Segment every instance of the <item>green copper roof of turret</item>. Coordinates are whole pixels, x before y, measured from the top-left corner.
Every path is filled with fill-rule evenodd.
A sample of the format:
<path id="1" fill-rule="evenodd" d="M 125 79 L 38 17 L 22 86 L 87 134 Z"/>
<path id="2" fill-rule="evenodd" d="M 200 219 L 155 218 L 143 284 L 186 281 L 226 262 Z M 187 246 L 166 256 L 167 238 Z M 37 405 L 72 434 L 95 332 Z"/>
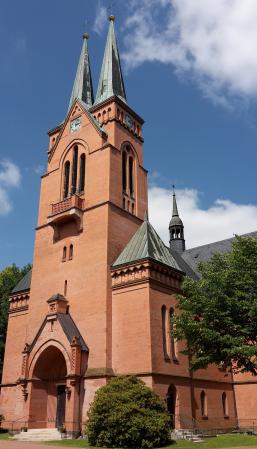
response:
<path id="1" fill-rule="evenodd" d="M 92 78 L 91 73 L 89 56 L 88 49 L 88 34 L 84 32 L 83 39 L 83 43 L 80 57 L 75 79 L 70 99 L 69 108 L 70 109 L 75 99 L 80 99 L 86 104 L 87 108 L 91 107 L 94 101 L 93 90 Z"/>
<path id="2" fill-rule="evenodd" d="M 95 105 L 99 104 L 106 100 L 114 95 L 118 96 L 122 100 L 126 103 L 126 96 L 124 83 L 122 73 L 119 55 L 115 33 L 114 24 L 114 16 L 110 16 L 110 22 L 104 56 L 100 77 L 96 96 Z"/>
<path id="3" fill-rule="evenodd" d="M 113 264 L 113 267 L 149 258 L 157 262 L 160 262 L 171 267 L 175 269 L 180 270 L 180 269 L 174 258 L 169 251 L 153 227 L 148 220 L 147 213 L 144 220 L 144 221 L 127 245 Z"/>

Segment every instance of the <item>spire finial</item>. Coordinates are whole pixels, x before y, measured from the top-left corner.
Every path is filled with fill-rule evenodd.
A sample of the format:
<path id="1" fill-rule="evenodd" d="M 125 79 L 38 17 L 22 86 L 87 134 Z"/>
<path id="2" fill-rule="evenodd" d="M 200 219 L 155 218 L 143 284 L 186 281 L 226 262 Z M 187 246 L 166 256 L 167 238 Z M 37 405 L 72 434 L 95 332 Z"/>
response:
<path id="1" fill-rule="evenodd" d="M 115 20 L 115 16 L 111 14 L 109 17 L 109 21 L 112 22 L 116 21 Z"/>
<path id="2" fill-rule="evenodd" d="M 83 39 L 84 39 L 88 40 L 89 38 L 89 34 L 86 32 L 84 32 L 83 35 Z"/>
<path id="3" fill-rule="evenodd" d="M 146 210 L 144 216 L 144 221 L 147 222 L 149 221 L 148 212 L 148 210 Z"/>

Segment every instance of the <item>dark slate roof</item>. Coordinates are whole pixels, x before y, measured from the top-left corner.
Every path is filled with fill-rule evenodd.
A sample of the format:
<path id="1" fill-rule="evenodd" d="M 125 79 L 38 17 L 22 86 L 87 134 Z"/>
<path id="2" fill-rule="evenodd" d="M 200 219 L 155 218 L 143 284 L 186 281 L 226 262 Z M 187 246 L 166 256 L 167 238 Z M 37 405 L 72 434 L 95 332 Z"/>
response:
<path id="1" fill-rule="evenodd" d="M 181 256 L 183 260 L 199 278 L 198 266 L 199 262 L 204 262 L 210 260 L 213 254 L 218 253 L 226 253 L 230 251 L 234 237 L 216 242 L 197 247 L 189 249 L 183 252 Z M 257 237 L 257 231 L 245 234 L 243 234 L 242 237 Z"/>
<path id="2" fill-rule="evenodd" d="M 32 268 L 18 283 L 14 288 L 11 293 L 17 293 L 22 291 L 29 290 L 30 288 L 31 282 Z"/>
<path id="3" fill-rule="evenodd" d="M 169 228 L 173 227 L 174 226 L 183 226 L 183 223 L 179 216 L 177 204 L 176 197 L 175 193 L 173 193 L 173 205 L 172 216 L 171 220 L 169 224 Z"/>
<path id="4" fill-rule="evenodd" d="M 179 266 L 170 252 L 149 222 L 146 214 L 145 220 L 136 232 L 119 256 L 115 261 L 112 266 L 115 267 L 129 263 L 149 258 L 158 262 L 160 262 L 171 267 L 175 269 L 180 270 Z"/>
<path id="5" fill-rule="evenodd" d="M 58 315 L 57 313 L 57 318 L 60 323 L 65 334 L 68 339 L 69 343 L 71 343 L 73 339 L 74 335 L 78 339 L 81 345 L 82 350 L 87 351 L 89 351 L 88 347 L 78 329 L 75 323 L 71 317 L 70 314 L 63 314 L 59 313 Z"/>
<path id="6" fill-rule="evenodd" d="M 178 266 L 179 266 L 180 270 L 184 272 L 187 276 L 193 278 L 191 279 L 198 280 L 199 278 L 199 276 L 192 268 L 183 258 L 183 254 L 179 254 L 178 252 L 173 249 L 169 249 L 170 252 L 176 261 Z"/>
<path id="7" fill-rule="evenodd" d="M 126 95 L 120 61 L 116 38 L 115 34 L 114 23 L 114 17 L 110 15 L 110 22 L 104 56 L 100 77 L 98 85 L 97 93 L 96 98 L 94 105 L 97 105 L 108 99 L 115 95 L 119 97 L 122 101 L 126 103 Z"/>

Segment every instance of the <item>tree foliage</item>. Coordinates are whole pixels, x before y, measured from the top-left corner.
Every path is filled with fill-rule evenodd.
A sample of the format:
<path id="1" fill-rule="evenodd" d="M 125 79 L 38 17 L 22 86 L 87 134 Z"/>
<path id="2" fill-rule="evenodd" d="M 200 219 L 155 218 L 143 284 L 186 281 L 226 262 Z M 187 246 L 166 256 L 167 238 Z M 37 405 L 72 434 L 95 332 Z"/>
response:
<path id="1" fill-rule="evenodd" d="M 27 265 L 22 268 L 18 268 L 15 264 L 7 267 L 0 272 L 0 380 L 1 378 L 4 353 L 5 341 L 6 337 L 8 314 L 9 302 L 9 296 L 12 290 L 15 286 L 31 268 L 31 265 Z"/>
<path id="2" fill-rule="evenodd" d="M 257 245 L 257 239 L 253 238 L 236 236 L 230 253 L 213 255 L 210 261 L 198 264 L 201 277 L 198 282 L 186 277 L 183 284 L 184 295 L 178 297 L 178 312 L 175 318 L 174 334 L 177 339 L 186 341 L 186 348 L 184 352 L 190 356 L 192 370 L 204 368 L 213 363 L 236 372 L 248 372 L 257 375 Z"/>
<path id="3" fill-rule="evenodd" d="M 169 419 L 164 401 L 158 396 L 140 380 L 134 376 L 120 376 L 112 379 L 107 385 L 100 388 L 96 393 L 95 399 L 90 408 L 88 415 L 89 419 L 86 428 L 89 443 L 94 446 L 124 448 L 150 448 L 164 446 L 169 440 Z"/>

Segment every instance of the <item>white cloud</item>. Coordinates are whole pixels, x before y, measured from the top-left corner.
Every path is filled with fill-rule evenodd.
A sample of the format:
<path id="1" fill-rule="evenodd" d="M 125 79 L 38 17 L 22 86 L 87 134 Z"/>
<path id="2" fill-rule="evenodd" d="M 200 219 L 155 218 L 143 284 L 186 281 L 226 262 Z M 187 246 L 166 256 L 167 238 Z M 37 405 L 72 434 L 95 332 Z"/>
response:
<path id="1" fill-rule="evenodd" d="M 187 248 L 193 247 L 232 237 L 235 234 L 242 234 L 257 230 L 257 205 L 250 205 L 236 204 L 229 200 L 218 199 L 206 210 L 201 207 L 200 200 L 200 195 L 198 191 L 193 189 L 176 190 L 179 213 L 184 225 L 186 244 Z M 172 195 L 170 190 L 155 186 L 149 188 L 149 203 L 150 221 L 166 244 L 168 244 L 169 237 L 168 226 L 171 218 L 172 206 Z"/>
<path id="2" fill-rule="evenodd" d="M 13 187 L 19 187 L 21 179 L 21 175 L 18 166 L 8 160 L 2 160 L 0 163 L 0 215 L 7 215 L 11 211 L 12 207 L 11 202 L 9 196 L 9 189 Z"/>
<path id="3" fill-rule="evenodd" d="M 134 67 L 146 61 L 157 61 L 172 65 L 178 74 L 188 75 L 194 79 L 207 96 L 224 104 L 228 104 L 232 97 L 247 98 L 255 97 L 257 93 L 257 60 L 256 56 L 257 34 L 257 0 L 216 0 L 212 1 L 204 0 L 141 0 L 140 5 L 135 9 L 135 0 L 130 0 L 130 14 L 126 21 L 125 45 L 127 49 L 124 56 L 129 67 Z"/>
<path id="4" fill-rule="evenodd" d="M 100 2 L 97 7 L 95 21 L 93 27 L 93 29 L 97 34 L 101 34 L 103 31 L 107 22 L 107 10 Z"/>
<path id="5" fill-rule="evenodd" d="M 34 168 L 34 172 L 39 175 L 43 174 L 44 170 L 44 166 L 40 164 L 38 165 Z"/>

